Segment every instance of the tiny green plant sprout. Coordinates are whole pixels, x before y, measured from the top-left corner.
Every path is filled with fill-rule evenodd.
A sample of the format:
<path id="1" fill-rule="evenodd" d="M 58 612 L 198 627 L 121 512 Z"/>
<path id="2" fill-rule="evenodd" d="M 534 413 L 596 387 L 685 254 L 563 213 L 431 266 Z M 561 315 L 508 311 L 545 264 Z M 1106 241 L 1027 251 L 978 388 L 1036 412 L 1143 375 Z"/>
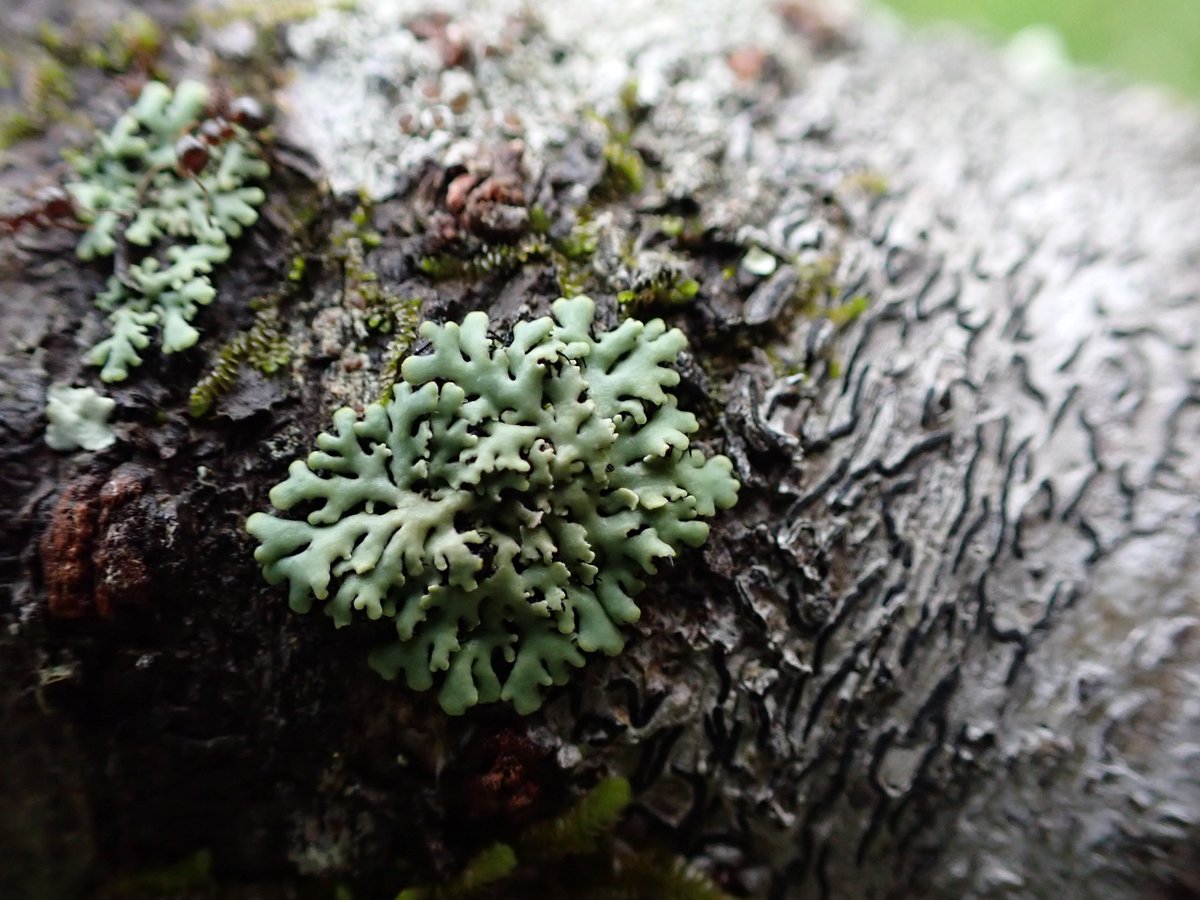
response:
<path id="1" fill-rule="evenodd" d="M 389 399 L 367 406 L 361 418 L 347 407 L 334 413 L 334 431 L 318 436 L 316 452 L 291 464 L 288 477 L 269 493 L 277 514 L 253 513 L 246 527 L 260 542 L 255 554 L 269 583 L 289 582 L 291 608 L 306 613 L 316 598 L 340 627 L 357 615 L 394 621 L 396 640 L 371 652 L 369 665 L 389 680 L 403 671 L 411 689 L 426 690 L 442 672 L 439 702 L 447 713 L 460 714 L 475 704 L 504 700 L 524 715 L 539 708 L 546 686 L 564 684 L 588 652 L 619 653 L 625 641 L 619 629 L 641 615 L 633 599 L 660 560 L 705 542 L 709 529 L 703 519 L 735 504 L 739 487 L 729 459 L 689 447 L 698 420 L 679 408 L 671 389 L 681 378 L 671 366 L 687 344 L 684 335 L 661 321 L 625 320 L 617 329 L 593 335 L 594 303 L 584 296 L 555 301 L 552 316 L 517 323 L 507 346 L 490 338 L 487 314 L 473 311 L 460 323 L 422 325 L 430 352 L 407 358 Z"/>
<path id="2" fill-rule="evenodd" d="M 162 352 L 171 353 L 193 347 L 200 333 L 191 325 L 199 307 L 212 301 L 216 293 L 208 274 L 231 255 L 229 242 L 257 220 L 256 207 L 265 199 L 263 190 L 247 182 L 267 177 L 268 171 L 252 133 L 266 123 L 255 102 L 243 97 L 219 112 L 209 109 L 209 91 L 199 82 L 184 81 L 174 91 L 160 82 L 148 82 L 135 104 L 119 118 L 108 134 L 100 134 L 92 151 L 73 161 L 79 180 L 67 185 L 79 218 L 88 226 L 76 250 L 81 258 L 113 257 L 115 270 L 95 302 L 108 316 L 110 335 L 90 350 L 86 361 L 102 367 L 100 378 L 107 382 L 124 380 L 150 342 L 150 329 L 159 328 Z"/>

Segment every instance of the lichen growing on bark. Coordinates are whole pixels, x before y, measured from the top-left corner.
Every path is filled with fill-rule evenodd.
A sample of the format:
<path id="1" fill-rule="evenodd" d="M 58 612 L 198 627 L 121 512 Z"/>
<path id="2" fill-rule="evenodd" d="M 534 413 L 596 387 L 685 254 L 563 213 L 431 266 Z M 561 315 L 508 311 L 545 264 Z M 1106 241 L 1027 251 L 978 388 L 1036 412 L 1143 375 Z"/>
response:
<path id="1" fill-rule="evenodd" d="M 189 135 L 189 130 L 201 124 L 209 93 L 199 82 L 183 81 L 174 92 L 160 81 L 147 84 L 136 103 L 118 119 L 109 133 L 100 135 L 92 152 L 74 160 L 80 180 L 67 186 L 77 206 L 78 215 L 88 226 L 76 250 L 81 258 L 114 257 L 114 271 L 95 304 L 109 315 L 110 335 L 88 351 L 87 362 L 102 367 L 100 379 L 111 382 L 127 379 L 130 368 L 142 364 L 141 352 L 150 344 L 150 328 L 161 327 L 161 347 L 166 354 L 194 346 L 200 334 L 191 324 L 200 306 L 211 303 L 217 293 L 208 274 L 231 255 L 229 242 L 257 220 L 256 207 L 266 198 L 262 189 L 247 183 L 267 176 L 269 171 L 248 129 L 221 118 L 217 134 Z"/>
<path id="2" fill-rule="evenodd" d="M 425 324 L 420 331 L 433 350 L 406 360 L 388 402 L 368 405 L 361 419 L 349 408 L 334 414 L 335 432 L 320 435 L 317 451 L 291 465 L 289 478 L 272 489 L 271 502 L 279 510 L 309 509 L 306 521 L 256 512 L 246 526 L 261 542 L 256 554 L 269 583 L 289 582 L 292 609 L 305 613 L 316 598 L 340 627 L 357 613 L 393 619 L 399 640 L 371 653 L 371 666 L 389 679 L 403 671 L 410 688 L 425 690 L 445 671 L 438 702 L 452 715 L 478 704 L 504 699 L 526 714 L 541 706 L 543 688 L 564 683 L 590 652 L 619 653 L 625 642 L 619 629 L 641 615 L 633 599 L 661 559 L 672 558 L 682 546 L 700 546 L 709 534 L 703 519 L 735 504 L 738 487 L 728 459 L 689 448 L 698 424 L 669 391 L 680 379 L 672 367 L 686 339 L 661 321 L 626 320 L 618 329 L 593 337 L 594 303 L 584 296 L 554 303 L 554 316 L 518 323 L 507 347 L 489 338 L 487 315 L 473 312 L 460 324 Z"/>
<path id="3" fill-rule="evenodd" d="M 45 435 L 45 441 L 52 449 L 63 451 L 83 450 L 94 451 L 105 449 L 115 443 L 116 435 L 107 421 L 116 404 L 114 400 L 100 395 L 91 387 L 77 388 L 59 384 L 51 386 L 47 393 L 46 415 L 49 423 Z"/>

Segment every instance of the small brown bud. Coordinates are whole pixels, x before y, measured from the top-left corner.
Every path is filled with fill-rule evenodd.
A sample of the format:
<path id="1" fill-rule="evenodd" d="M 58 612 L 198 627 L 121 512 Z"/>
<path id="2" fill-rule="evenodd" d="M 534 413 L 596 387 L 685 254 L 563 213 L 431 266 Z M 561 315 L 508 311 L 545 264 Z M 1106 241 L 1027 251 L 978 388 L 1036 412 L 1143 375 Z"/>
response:
<path id="1" fill-rule="evenodd" d="M 207 165 L 209 161 L 209 150 L 203 141 L 191 134 L 186 134 L 176 142 L 175 149 L 177 168 L 182 175 L 194 176 L 200 173 Z"/>
<path id="2" fill-rule="evenodd" d="M 252 97 L 243 96 L 237 98 L 230 103 L 228 113 L 233 122 L 251 131 L 257 131 L 267 126 L 270 122 L 271 117 L 260 103 Z"/>

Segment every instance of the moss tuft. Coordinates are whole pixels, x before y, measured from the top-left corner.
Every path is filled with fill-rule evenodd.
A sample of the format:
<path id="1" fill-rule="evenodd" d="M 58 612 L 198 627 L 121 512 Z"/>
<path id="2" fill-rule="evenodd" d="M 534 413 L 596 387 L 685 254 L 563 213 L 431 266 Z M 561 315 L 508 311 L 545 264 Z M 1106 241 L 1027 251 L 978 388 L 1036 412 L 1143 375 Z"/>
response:
<path id="1" fill-rule="evenodd" d="M 190 392 L 188 407 L 189 414 L 194 417 L 202 417 L 210 411 L 215 401 L 232 390 L 238 379 L 241 366 L 245 364 L 267 375 L 273 374 L 291 362 L 291 348 L 283 331 L 277 307 L 270 306 L 260 310 L 250 328 L 240 333 L 225 344 L 217 354 L 217 360 Z"/>
<path id="2" fill-rule="evenodd" d="M 418 262 L 418 268 L 431 279 L 437 281 L 451 279 L 479 280 L 493 274 L 507 274 L 518 270 L 529 262 L 548 259 L 553 251 L 551 245 L 539 236 L 534 235 L 525 238 L 516 244 L 505 244 L 483 245 L 466 257 L 452 254 L 440 254 L 423 257 Z"/>

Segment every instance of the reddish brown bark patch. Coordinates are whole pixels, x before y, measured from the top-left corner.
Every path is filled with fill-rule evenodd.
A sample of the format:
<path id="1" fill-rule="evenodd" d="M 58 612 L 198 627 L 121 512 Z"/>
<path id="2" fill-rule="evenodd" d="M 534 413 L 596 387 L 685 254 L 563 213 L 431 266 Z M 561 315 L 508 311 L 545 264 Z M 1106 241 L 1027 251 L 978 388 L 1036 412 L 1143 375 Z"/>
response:
<path id="1" fill-rule="evenodd" d="M 100 506 L 99 490 L 102 480 L 95 476 L 85 476 L 71 483 L 60 496 L 51 515 L 50 525 L 40 541 L 39 550 L 43 574 L 48 591 L 48 607 L 51 614 L 61 618 L 79 618 L 90 608 L 93 591 L 93 552 L 97 520 Z"/>
<path id="2" fill-rule="evenodd" d="M 94 557 L 95 578 L 93 599 L 96 610 L 102 617 L 111 618 L 116 603 L 143 603 L 150 597 L 151 577 L 143 552 L 146 526 L 150 524 L 139 501 L 142 497 L 146 478 L 144 473 L 123 467 L 118 469 L 100 491 L 100 509 L 97 532 L 99 536 Z"/>
<path id="3" fill-rule="evenodd" d="M 74 481 L 61 494 L 51 515 L 50 523 L 39 544 L 39 553 L 48 595 L 48 610 L 57 618 L 79 618 L 91 611 L 110 619 L 117 604 L 146 602 L 153 582 L 144 551 L 154 519 L 151 500 L 143 498 L 148 473 L 136 466 L 121 466 L 107 479 L 89 474 Z"/>
<path id="4" fill-rule="evenodd" d="M 445 203 L 447 210 L 457 217 L 459 226 L 464 232 L 488 240 L 511 243 L 523 236 L 530 225 L 524 186 L 526 175 L 523 164 L 524 144 L 520 141 L 512 141 L 502 146 L 486 150 L 468 167 L 468 171 L 454 178 L 447 187 Z"/>
<path id="5" fill-rule="evenodd" d="M 535 810 L 543 792 L 543 786 L 550 763 L 546 752 L 526 736 L 511 730 L 503 730 L 487 738 L 476 752 L 475 762 L 480 773 L 467 780 L 466 791 L 475 814 L 488 818 L 497 818 L 514 824 L 526 821 Z"/>

